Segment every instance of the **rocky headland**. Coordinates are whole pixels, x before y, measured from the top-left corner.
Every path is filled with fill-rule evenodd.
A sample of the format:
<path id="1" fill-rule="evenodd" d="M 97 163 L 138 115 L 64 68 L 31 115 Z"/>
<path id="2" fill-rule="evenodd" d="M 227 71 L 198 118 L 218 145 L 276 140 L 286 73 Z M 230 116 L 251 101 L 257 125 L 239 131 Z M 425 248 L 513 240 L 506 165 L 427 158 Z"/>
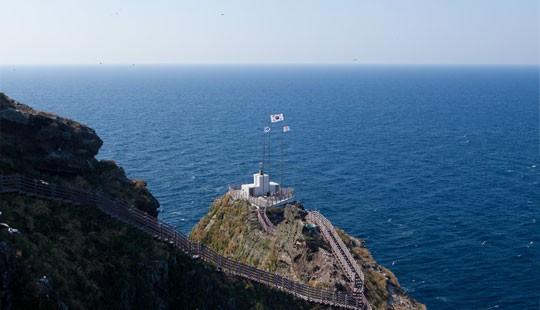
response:
<path id="1" fill-rule="evenodd" d="M 192 230 L 191 238 L 202 242 L 223 255 L 256 267 L 279 274 L 311 286 L 331 288 L 341 291 L 350 291 L 346 277 L 340 268 L 328 244 L 321 235 L 317 227 L 305 219 L 307 213 L 302 205 L 298 203 L 289 204 L 284 207 L 274 207 L 267 210 L 268 217 L 277 228 L 275 234 L 270 234 L 264 231 L 258 221 L 255 208 L 245 201 L 233 201 L 230 196 L 226 195 L 214 202 L 208 213 Z M 338 229 L 339 234 L 365 275 L 365 295 L 373 309 L 425 309 L 424 305 L 411 298 L 400 286 L 397 279 L 392 272 L 375 261 L 363 241 L 353 237 Z"/>
<path id="2" fill-rule="evenodd" d="M 328 307 L 303 301 L 285 293 L 220 271 L 216 267 L 190 257 L 169 244 L 162 243 L 134 228 L 110 217 L 91 205 L 73 205 L 30 197 L 15 193 L 3 194 L 0 199 L 0 309 L 300 309 L 323 309 Z M 80 123 L 48 113 L 37 111 L 0 93 L 0 175 L 20 174 L 47 182 L 104 194 L 114 199 L 124 201 L 153 217 L 157 217 L 159 205 L 142 180 L 131 180 L 114 161 L 95 158 L 103 143 L 94 130 Z M 268 210 L 268 216 L 278 229 L 273 236 L 262 230 L 253 207 L 244 201 L 233 201 L 226 194 L 212 204 L 208 213 L 193 229 L 191 238 L 202 242 L 225 256 L 312 286 L 349 291 L 345 276 L 338 266 L 327 244 L 316 227 L 308 223 L 303 206 L 296 203 Z M 365 294 L 373 309 L 422 309 L 426 308 L 406 294 L 391 271 L 376 263 L 363 241 L 339 231 L 339 235 L 351 252 L 365 274 Z M 18 231 L 7 230 L 7 225 Z"/>

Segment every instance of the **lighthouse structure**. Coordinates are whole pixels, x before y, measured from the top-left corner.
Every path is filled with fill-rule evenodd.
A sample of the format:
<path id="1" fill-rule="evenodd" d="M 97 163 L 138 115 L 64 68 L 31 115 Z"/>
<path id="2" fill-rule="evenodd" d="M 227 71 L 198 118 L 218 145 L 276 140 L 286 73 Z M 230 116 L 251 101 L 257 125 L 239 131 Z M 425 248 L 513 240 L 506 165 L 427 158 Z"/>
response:
<path id="1" fill-rule="evenodd" d="M 253 183 L 245 184 L 241 184 L 241 190 L 244 196 L 257 197 L 268 197 L 277 195 L 280 191 L 280 184 L 270 181 L 270 176 L 261 169 L 257 173 L 253 174 Z"/>
<path id="2" fill-rule="evenodd" d="M 282 126 L 280 129 L 281 133 L 280 138 L 280 175 L 281 183 L 273 182 L 270 177 L 270 170 L 271 166 L 270 157 L 270 140 L 271 124 L 281 122 L 285 119 L 282 113 L 280 114 L 272 114 L 270 117 L 270 124 L 264 128 L 264 137 L 262 161 L 260 165 L 259 171 L 253 174 L 253 182 L 236 186 L 229 186 L 229 195 L 235 200 L 245 200 L 249 202 L 257 208 L 264 207 L 276 206 L 285 204 L 294 198 L 294 192 L 292 188 L 287 188 L 282 186 L 283 174 L 283 135 L 291 130 L 289 126 Z M 268 171 L 265 170 L 265 164 L 267 165 Z"/>

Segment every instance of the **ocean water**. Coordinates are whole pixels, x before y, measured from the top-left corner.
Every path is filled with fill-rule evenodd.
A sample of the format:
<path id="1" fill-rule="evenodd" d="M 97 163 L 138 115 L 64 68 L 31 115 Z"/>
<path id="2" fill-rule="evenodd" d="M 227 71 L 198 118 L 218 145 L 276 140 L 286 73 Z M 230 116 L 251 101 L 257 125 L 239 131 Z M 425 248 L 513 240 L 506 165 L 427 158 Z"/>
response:
<path id="1" fill-rule="evenodd" d="M 0 66 L 0 91 L 33 107 L 76 119 L 94 128 L 105 142 L 98 157 L 117 160 L 132 178 L 144 178 L 162 206 L 160 217 L 186 233 L 205 214 L 211 202 L 227 190 L 227 185 L 249 182 L 262 157 L 262 128 L 268 124 L 270 113 L 282 112 L 292 131 L 281 137 L 278 126 L 271 132 L 272 150 L 271 174 L 279 180 L 279 139 L 284 138 L 284 183 L 296 189 L 298 198 L 310 209 L 319 209 L 337 226 L 366 241 L 375 258 L 393 271 L 409 294 L 433 309 L 540 309 L 540 204 L 539 67 L 299 66 Z"/>

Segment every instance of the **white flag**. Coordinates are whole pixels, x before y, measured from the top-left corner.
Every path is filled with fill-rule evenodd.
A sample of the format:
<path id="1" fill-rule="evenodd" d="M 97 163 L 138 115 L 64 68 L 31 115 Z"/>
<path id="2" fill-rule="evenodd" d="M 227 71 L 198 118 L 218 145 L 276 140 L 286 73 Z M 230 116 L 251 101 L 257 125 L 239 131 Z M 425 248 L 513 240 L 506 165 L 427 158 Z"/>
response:
<path id="1" fill-rule="evenodd" d="M 289 132 L 290 131 L 290 127 L 288 125 L 284 125 L 286 126 L 283 126 L 283 130 L 284 134 L 285 132 Z"/>
<path id="2" fill-rule="evenodd" d="M 269 127 L 265 127 L 264 130 L 265 133 L 269 133 L 271 130 L 271 128 Z"/>
<path id="3" fill-rule="evenodd" d="M 283 121 L 284 119 L 283 113 L 278 113 L 280 114 L 273 114 L 269 117 L 271 117 L 271 122 L 274 123 Z"/>

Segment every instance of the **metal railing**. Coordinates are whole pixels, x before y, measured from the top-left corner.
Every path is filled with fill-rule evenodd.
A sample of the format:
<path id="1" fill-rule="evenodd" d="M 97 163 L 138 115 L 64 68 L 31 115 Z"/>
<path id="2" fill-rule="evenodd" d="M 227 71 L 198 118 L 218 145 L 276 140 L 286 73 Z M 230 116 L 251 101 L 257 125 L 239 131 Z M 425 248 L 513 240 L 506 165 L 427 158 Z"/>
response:
<path id="1" fill-rule="evenodd" d="M 268 233 L 273 235 L 276 233 L 277 227 L 271 222 L 267 216 L 266 211 L 266 207 L 257 207 L 256 209 L 257 215 L 259 222 L 263 228 L 264 231 Z"/>
<path id="2" fill-rule="evenodd" d="M 241 190 L 239 186 L 229 186 L 228 194 L 235 200 L 246 200 L 251 204 L 257 207 L 267 207 L 265 208 L 281 205 L 291 201 L 294 197 L 294 190 L 291 188 L 283 188 L 278 192 L 269 196 L 263 196 L 257 197 L 251 196 Z"/>
<path id="3" fill-rule="evenodd" d="M 266 209 L 269 207 L 282 205 L 286 203 L 291 201 L 294 196 L 294 192 L 291 188 L 287 188 L 283 189 L 279 192 L 274 195 L 266 197 L 255 197 L 247 195 L 245 192 L 241 191 L 239 186 L 229 186 L 228 194 L 233 200 L 245 200 L 256 208 L 257 216 L 258 220 L 262 227 L 264 231 L 270 234 L 275 234 L 277 228 L 269 219 L 266 213 Z"/>
<path id="4" fill-rule="evenodd" d="M 312 287 L 266 271 L 233 260 L 223 256 L 199 242 L 190 241 L 187 236 L 177 231 L 174 227 L 155 218 L 123 201 L 111 199 L 102 194 L 80 190 L 48 183 L 44 181 L 18 175 L 12 175 L 8 176 L 0 175 L 0 193 L 18 193 L 23 195 L 62 202 L 75 205 L 94 205 L 105 213 L 118 220 L 133 226 L 157 239 L 172 245 L 191 257 L 195 259 L 199 258 L 225 272 L 239 276 L 283 291 L 306 301 L 350 309 L 371 309 L 365 298 L 360 298 L 355 294 L 350 294 L 329 289 Z"/>
<path id="5" fill-rule="evenodd" d="M 330 244 L 333 254 L 336 258 L 341 268 L 345 273 L 353 290 L 353 294 L 358 298 L 363 299 L 364 304 L 368 304 L 364 294 L 364 275 L 361 269 L 346 246 L 330 221 L 323 216 L 319 211 L 309 211 L 306 219 L 319 226 L 324 239 Z"/>

